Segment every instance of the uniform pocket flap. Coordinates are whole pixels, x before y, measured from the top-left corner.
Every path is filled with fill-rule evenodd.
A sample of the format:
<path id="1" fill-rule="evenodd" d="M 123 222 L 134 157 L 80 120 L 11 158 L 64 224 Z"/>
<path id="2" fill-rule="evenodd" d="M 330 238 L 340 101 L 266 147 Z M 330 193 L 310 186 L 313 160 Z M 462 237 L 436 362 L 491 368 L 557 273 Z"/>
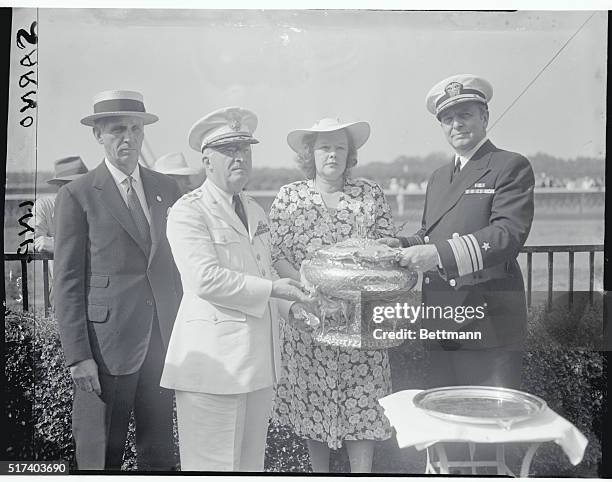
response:
<path id="1" fill-rule="evenodd" d="M 221 307 L 210 303 L 196 296 L 189 294 L 184 296 L 179 309 L 179 318 L 186 322 L 195 321 L 197 320 L 217 323 L 225 321 L 246 321 L 246 314 L 240 311 L 228 308 Z"/>
<path id="2" fill-rule="evenodd" d="M 215 313 L 213 315 L 212 320 L 214 323 L 219 323 L 227 321 L 239 321 L 243 322 L 246 321 L 246 314 L 240 311 L 227 308 L 220 307 L 216 307 Z"/>
<path id="3" fill-rule="evenodd" d="M 232 228 L 227 228 L 211 228 L 210 231 L 213 243 L 218 244 L 239 243 L 240 239 L 238 233 Z"/>
<path id="4" fill-rule="evenodd" d="M 87 308 L 87 316 L 89 321 L 100 323 L 107 321 L 108 313 L 108 307 L 104 305 L 93 305 L 89 304 Z"/>
<path id="5" fill-rule="evenodd" d="M 98 287 L 103 288 L 108 286 L 109 282 L 109 276 L 105 275 L 90 275 L 89 278 L 88 285 L 92 287 Z"/>

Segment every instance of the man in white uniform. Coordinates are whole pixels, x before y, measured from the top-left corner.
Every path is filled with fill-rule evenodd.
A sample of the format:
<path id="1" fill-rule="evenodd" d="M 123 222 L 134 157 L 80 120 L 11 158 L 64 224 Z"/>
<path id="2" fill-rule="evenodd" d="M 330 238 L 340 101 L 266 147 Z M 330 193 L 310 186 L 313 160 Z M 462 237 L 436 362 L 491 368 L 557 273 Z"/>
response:
<path id="1" fill-rule="evenodd" d="M 230 107 L 212 112 L 195 123 L 189 134 L 190 146 L 201 153 L 207 179 L 199 188 L 184 196 L 171 208 L 168 218 L 167 233 L 173 255 L 180 273 L 184 292 L 168 349 L 161 385 L 175 390 L 176 397 L 182 470 L 219 471 L 263 471 L 266 436 L 273 395 L 273 385 L 280 373 L 279 315 L 288 320 L 291 301 L 311 302 L 296 281 L 278 278 L 271 264 L 269 224 L 265 212 L 252 198 L 242 192 L 251 171 L 251 144 L 259 142 L 251 136 L 257 125 L 256 114 L 242 108 Z"/>

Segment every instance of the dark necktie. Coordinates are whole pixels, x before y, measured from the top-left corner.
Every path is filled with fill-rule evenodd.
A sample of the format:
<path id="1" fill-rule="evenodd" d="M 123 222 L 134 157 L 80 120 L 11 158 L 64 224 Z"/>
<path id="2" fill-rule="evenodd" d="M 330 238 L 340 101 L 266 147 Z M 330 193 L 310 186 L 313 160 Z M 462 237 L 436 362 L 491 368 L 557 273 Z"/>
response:
<path id="1" fill-rule="evenodd" d="M 247 216 L 242 202 L 238 194 L 233 194 L 233 201 L 234 209 L 237 215 L 242 222 L 248 233 L 248 225 Z"/>
<path id="2" fill-rule="evenodd" d="M 451 182 L 453 182 L 456 177 L 459 173 L 461 169 L 461 162 L 459 157 L 456 157 L 455 160 L 454 168 L 451 175 Z"/>
<path id="3" fill-rule="evenodd" d="M 129 175 L 127 179 L 128 185 L 127 193 L 128 207 L 133 219 L 137 227 L 142 239 L 147 247 L 149 249 L 151 242 L 150 227 L 139 199 L 133 187 L 133 178 Z"/>

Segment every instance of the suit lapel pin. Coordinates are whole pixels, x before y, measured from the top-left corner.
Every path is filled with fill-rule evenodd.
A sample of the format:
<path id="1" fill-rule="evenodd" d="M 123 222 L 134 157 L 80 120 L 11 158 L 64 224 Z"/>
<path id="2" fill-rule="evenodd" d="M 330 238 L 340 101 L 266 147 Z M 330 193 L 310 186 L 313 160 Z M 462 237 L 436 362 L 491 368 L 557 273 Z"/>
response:
<path id="1" fill-rule="evenodd" d="M 158 195 L 157 194 L 156 199 L 158 202 L 162 202 L 162 199 L 160 195 Z"/>

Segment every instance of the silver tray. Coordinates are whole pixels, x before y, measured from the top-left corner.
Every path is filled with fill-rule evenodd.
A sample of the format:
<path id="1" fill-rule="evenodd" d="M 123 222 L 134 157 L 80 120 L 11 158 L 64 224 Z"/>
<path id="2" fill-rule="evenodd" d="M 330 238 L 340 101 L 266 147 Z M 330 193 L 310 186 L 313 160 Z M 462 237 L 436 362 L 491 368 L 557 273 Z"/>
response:
<path id="1" fill-rule="evenodd" d="M 532 418 L 544 411 L 547 406 L 545 401 L 539 397 L 520 391 L 498 387 L 476 386 L 454 386 L 430 389 L 419 393 L 412 399 L 415 406 L 438 418 L 458 422 L 476 424 L 495 424 L 505 429 L 510 429 L 513 424 Z"/>

